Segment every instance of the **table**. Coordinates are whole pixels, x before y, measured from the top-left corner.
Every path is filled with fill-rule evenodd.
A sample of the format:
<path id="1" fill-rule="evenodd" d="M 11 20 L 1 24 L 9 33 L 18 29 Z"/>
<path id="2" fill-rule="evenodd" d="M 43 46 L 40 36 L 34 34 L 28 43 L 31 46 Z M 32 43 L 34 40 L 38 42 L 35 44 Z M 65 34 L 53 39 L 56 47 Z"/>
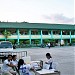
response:
<path id="1" fill-rule="evenodd" d="M 35 71 L 35 75 L 60 75 L 60 71 L 56 71 L 56 72 L 53 70 L 41 69 L 43 70 Z"/>

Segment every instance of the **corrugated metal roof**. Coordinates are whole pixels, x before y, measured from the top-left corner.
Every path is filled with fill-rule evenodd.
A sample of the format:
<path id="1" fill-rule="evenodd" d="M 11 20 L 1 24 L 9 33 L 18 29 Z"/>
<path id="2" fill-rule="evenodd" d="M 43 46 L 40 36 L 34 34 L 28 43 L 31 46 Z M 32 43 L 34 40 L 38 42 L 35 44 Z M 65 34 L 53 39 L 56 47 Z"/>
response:
<path id="1" fill-rule="evenodd" d="M 0 28 L 26 28 L 30 29 L 28 28 L 33 29 L 64 29 L 75 30 L 75 25 L 67 24 L 53 24 L 39 23 L 30 23 L 20 22 L 22 23 L 16 22 L 0 22 Z"/>

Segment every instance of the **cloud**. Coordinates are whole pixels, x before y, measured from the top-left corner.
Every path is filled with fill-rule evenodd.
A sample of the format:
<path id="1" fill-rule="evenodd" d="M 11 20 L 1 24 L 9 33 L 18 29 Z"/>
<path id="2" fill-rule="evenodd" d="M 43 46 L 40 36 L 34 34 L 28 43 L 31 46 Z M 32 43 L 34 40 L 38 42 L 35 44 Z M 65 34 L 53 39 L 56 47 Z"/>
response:
<path id="1" fill-rule="evenodd" d="M 70 18 L 65 16 L 62 14 L 53 14 L 49 16 L 47 15 L 43 15 L 43 18 L 49 21 L 50 19 L 50 22 L 59 23 L 69 23 L 67 24 L 71 23 L 69 24 L 74 24 L 74 18 Z"/>

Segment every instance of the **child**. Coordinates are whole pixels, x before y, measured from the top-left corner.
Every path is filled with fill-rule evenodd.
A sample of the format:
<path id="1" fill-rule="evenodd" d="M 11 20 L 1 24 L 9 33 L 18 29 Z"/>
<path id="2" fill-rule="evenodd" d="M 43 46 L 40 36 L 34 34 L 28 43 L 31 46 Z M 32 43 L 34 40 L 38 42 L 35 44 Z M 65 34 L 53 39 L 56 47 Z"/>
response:
<path id="1" fill-rule="evenodd" d="M 49 52 L 48 54 L 47 52 L 46 57 L 48 60 L 44 63 L 48 66 L 50 67 L 47 69 L 52 69 L 52 63 L 53 61 L 51 56 Z"/>
<path id="2" fill-rule="evenodd" d="M 12 55 L 8 55 L 8 59 L 5 60 L 2 67 L 3 75 L 15 75 L 16 73 L 17 72 L 12 70 L 14 69 L 11 68 L 16 66 L 12 64 L 11 65 Z"/>
<path id="3" fill-rule="evenodd" d="M 17 65 L 18 67 L 18 64 L 17 55 L 13 55 L 12 58 L 12 59 L 11 63 L 16 66 L 14 67 L 12 67 L 14 71 L 18 72 Z"/>
<path id="4" fill-rule="evenodd" d="M 12 58 L 12 64 L 16 66 L 18 65 L 17 55 L 13 55 Z"/>
<path id="5" fill-rule="evenodd" d="M 25 64 L 23 59 L 20 59 L 18 63 L 18 65 L 19 75 L 31 75 L 30 72 L 30 70 L 31 66 L 26 64 Z"/>

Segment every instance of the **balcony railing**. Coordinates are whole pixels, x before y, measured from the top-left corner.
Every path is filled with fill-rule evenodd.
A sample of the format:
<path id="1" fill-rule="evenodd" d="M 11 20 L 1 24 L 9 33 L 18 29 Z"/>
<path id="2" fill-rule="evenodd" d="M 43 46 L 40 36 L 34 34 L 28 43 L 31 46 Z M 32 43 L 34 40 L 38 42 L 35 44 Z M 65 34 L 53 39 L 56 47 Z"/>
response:
<path id="1" fill-rule="evenodd" d="M 28 35 L 20 35 L 18 38 L 18 35 L 12 35 L 7 37 L 9 38 L 7 39 L 19 39 L 17 38 L 22 39 L 31 39 L 29 38 L 34 39 L 42 39 L 40 38 L 45 39 L 53 39 L 51 38 L 56 39 L 61 39 L 62 36 L 62 39 L 70 39 L 70 35 L 61 35 L 63 36 L 59 35 L 51 35 L 53 36 L 49 35 L 41 35 L 43 36 L 39 35 L 30 35 L 32 36 Z M 0 35 L 0 39 L 4 39 L 6 38 L 2 35 Z M 75 35 L 71 35 L 71 38 L 74 39 L 75 37 Z"/>

